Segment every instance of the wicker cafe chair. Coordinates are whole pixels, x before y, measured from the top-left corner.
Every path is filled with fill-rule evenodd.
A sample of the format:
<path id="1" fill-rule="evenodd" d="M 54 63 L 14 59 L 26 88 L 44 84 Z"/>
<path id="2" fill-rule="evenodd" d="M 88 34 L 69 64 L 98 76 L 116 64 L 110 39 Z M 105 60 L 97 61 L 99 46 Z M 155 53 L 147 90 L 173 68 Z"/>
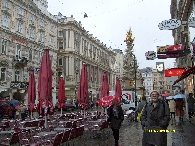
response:
<path id="1" fill-rule="evenodd" d="M 55 140 L 47 140 L 42 143 L 41 146 L 60 146 L 63 136 L 63 132 L 56 134 L 55 138 L 53 139 Z"/>
<path id="2" fill-rule="evenodd" d="M 0 145 L 3 146 L 8 146 L 19 143 L 19 137 L 18 136 L 19 132 L 15 132 L 13 133 L 12 133 L 10 138 L 6 138 L 1 141 L 0 140 Z"/>

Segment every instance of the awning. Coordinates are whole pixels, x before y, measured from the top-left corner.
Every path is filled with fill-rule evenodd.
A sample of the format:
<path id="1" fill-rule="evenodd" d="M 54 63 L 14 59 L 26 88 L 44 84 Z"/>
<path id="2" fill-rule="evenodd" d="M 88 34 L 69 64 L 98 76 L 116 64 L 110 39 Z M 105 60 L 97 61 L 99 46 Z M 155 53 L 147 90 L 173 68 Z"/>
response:
<path id="1" fill-rule="evenodd" d="M 183 72 L 181 76 L 179 76 L 179 78 L 175 81 L 173 85 L 174 85 L 184 79 L 188 77 L 189 75 L 194 73 L 195 71 L 195 66 L 192 67 L 187 70 L 188 71 Z"/>

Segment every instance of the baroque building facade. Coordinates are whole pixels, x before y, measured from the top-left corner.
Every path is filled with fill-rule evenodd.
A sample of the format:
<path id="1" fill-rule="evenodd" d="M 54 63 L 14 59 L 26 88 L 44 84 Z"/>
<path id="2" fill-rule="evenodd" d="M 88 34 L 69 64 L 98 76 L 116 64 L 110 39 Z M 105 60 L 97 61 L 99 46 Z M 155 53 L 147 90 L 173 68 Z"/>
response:
<path id="1" fill-rule="evenodd" d="M 188 22 L 193 10 L 193 4 L 194 0 L 171 0 L 171 4 L 170 8 L 171 18 L 174 19 L 178 19 L 182 21 L 182 25 L 179 28 L 172 30 L 172 35 L 174 39 L 174 44 L 183 44 L 185 47 L 185 49 L 191 49 L 190 34 L 188 23 Z M 194 66 L 194 58 L 190 55 L 192 54 L 187 54 L 183 57 L 177 58 L 176 61 L 176 66 L 178 67 L 182 67 L 188 69 L 193 66 Z M 177 84 L 182 87 L 180 88 L 185 91 L 185 93 L 193 92 L 193 75 L 190 75 L 190 76 L 184 79 Z"/>
<path id="2" fill-rule="evenodd" d="M 153 76 L 152 72 L 152 68 L 150 67 L 145 67 L 147 68 L 140 69 L 140 71 L 142 74 L 143 80 L 144 78 L 143 85 L 145 88 L 145 94 L 146 98 L 150 97 L 150 93 L 154 90 L 153 87 L 153 78 L 152 74 Z"/>
<path id="3" fill-rule="evenodd" d="M 113 49 L 113 50 L 116 54 L 115 59 L 116 61 L 114 67 L 114 72 L 117 77 L 119 77 L 119 79 L 122 79 L 123 73 L 123 61 L 124 55 L 122 50 L 118 49 Z"/>
<path id="4" fill-rule="evenodd" d="M 30 71 L 35 71 L 35 77 L 37 82 L 41 59 L 43 50 L 45 49 L 49 49 L 52 63 L 53 79 L 53 87 L 56 86 L 56 72 L 57 50 L 57 18 L 52 15 L 47 11 L 41 11 L 37 5 L 31 0 L 1 0 L 0 5 L 1 12 L 0 21 L 0 68 L 1 71 L 0 76 L 0 91 L 9 91 L 12 97 L 14 92 L 22 92 L 24 97 L 27 90 L 29 74 Z M 47 8 L 47 1 L 40 1 L 36 0 L 37 4 L 41 3 L 43 7 Z"/>
<path id="5" fill-rule="evenodd" d="M 77 99 L 77 91 L 79 86 L 80 78 L 80 72 L 83 63 L 87 64 L 88 76 L 88 82 L 90 95 L 93 99 L 98 98 L 99 94 L 100 87 L 101 85 L 103 72 L 107 72 L 109 80 L 110 90 L 112 90 L 115 86 L 115 78 L 113 73 L 116 53 L 115 54 L 109 46 L 109 48 L 99 40 L 87 31 L 85 29 L 82 25 L 80 21 L 78 22 L 72 17 L 62 17 L 58 19 L 59 24 L 58 29 L 58 38 L 57 40 L 58 48 L 57 77 L 57 86 L 59 81 L 60 76 L 63 75 L 65 79 L 66 97 L 72 99 Z M 56 88 L 58 89 L 58 85 Z"/>
<path id="6" fill-rule="evenodd" d="M 167 94 L 165 93 L 172 95 L 173 95 L 172 88 L 172 86 L 167 84 L 167 78 L 165 77 L 163 71 L 162 73 L 157 71 L 157 69 L 153 69 L 152 72 L 152 79 L 153 83 L 152 87 L 153 85 L 153 90 L 155 90 L 159 91 L 160 94 Z"/>

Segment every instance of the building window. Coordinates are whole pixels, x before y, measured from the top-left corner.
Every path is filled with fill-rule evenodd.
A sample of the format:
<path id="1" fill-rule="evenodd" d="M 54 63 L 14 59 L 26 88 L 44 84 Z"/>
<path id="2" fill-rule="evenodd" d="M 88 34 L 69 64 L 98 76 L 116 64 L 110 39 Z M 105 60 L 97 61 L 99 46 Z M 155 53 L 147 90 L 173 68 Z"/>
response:
<path id="1" fill-rule="evenodd" d="M 38 54 L 38 59 L 39 63 L 41 63 L 42 53 L 40 50 Z"/>
<path id="2" fill-rule="evenodd" d="M 54 32 L 54 25 L 52 24 L 50 28 L 50 31 L 53 32 Z"/>
<path id="3" fill-rule="evenodd" d="M 63 49 L 63 42 L 59 42 L 59 49 Z"/>
<path id="4" fill-rule="evenodd" d="M 18 9 L 18 14 L 21 15 L 23 15 L 23 9 L 21 8 Z"/>
<path id="5" fill-rule="evenodd" d="M 29 34 L 30 38 L 34 38 L 34 28 L 30 27 L 29 32 Z"/>
<path id="6" fill-rule="evenodd" d="M 21 59 L 21 45 L 19 44 L 17 44 L 16 49 L 16 57 L 17 61 L 19 59 Z"/>
<path id="7" fill-rule="evenodd" d="M 21 33 L 22 33 L 22 23 L 20 22 L 18 22 L 18 26 L 17 31 Z"/>
<path id="8" fill-rule="evenodd" d="M 58 65 L 61 66 L 63 65 L 63 59 L 61 57 L 58 61 Z"/>
<path id="9" fill-rule="evenodd" d="M 30 21 L 31 23 L 34 22 L 34 15 L 32 14 L 30 14 Z"/>
<path id="10" fill-rule="evenodd" d="M 50 36 L 50 45 L 53 46 L 54 44 L 54 37 Z"/>
<path id="11" fill-rule="evenodd" d="M 2 43 L 2 48 L 1 53 L 5 55 L 6 55 L 7 45 L 7 40 L 3 40 Z"/>
<path id="12" fill-rule="evenodd" d="M 4 2 L 4 7 L 9 8 L 9 2 L 10 1 L 6 0 Z"/>
<path id="13" fill-rule="evenodd" d="M 33 57 L 32 58 L 33 53 L 32 55 L 33 52 L 31 48 L 29 51 L 29 61 L 32 61 Z"/>
<path id="14" fill-rule="evenodd" d="M 6 68 L 0 68 L 1 70 L 0 77 L 0 81 L 6 81 Z"/>
<path id="15" fill-rule="evenodd" d="M 42 26 L 44 25 L 44 22 L 41 18 L 40 21 L 39 25 Z"/>
<path id="16" fill-rule="evenodd" d="M 20 81 L 20 72 L 21 71 L 17 70 L 15 72 L 15 81 Z"/>
<path id="17" fill-rule="evenodd" d="M 41 42 L 43 42 L 44 36 L 43 32 L 39 32 L 39 37 L 38 41 Z"/>
<path id="18" fill-rule="evenodd" d="M 61 31 L 59 31 L 58 36 L 63 36 L 63 32 Z"/>
<path id="19" fill-rule="evenodd" d="M 3 18 L 3 26 L 8 27 L 9 27 L 9 24 L 10 20 L 8 16 L 4 15 Z"/>

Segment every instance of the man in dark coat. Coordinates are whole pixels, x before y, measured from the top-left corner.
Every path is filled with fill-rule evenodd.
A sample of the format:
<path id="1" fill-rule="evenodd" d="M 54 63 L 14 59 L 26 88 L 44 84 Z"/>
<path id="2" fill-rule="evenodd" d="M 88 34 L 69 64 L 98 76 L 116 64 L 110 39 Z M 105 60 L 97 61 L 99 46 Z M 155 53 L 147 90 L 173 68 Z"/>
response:
<path id="1" fill-rule="evenodd" d="M 121 126 L 122 121 L 124 120 L 124 116 L 122 108 L 119 104 L 117 99 L 116 98 L 112 101 L 112 105 L 108 108 L 107 113 L 108 113 L 108 117 L 107 122 L 110 122 L 110 128 L 112 129 L 114 138 L 115 140 L 115 146 L 118 146 L 119 134 L 119 130 Z"/>
<path id="2" fill-rule="evenodd" d="M 193 93 L 189 93 L 189 96 L 187 100 L 188 106 L 188 112 L 189 118 L 193 118 L 192 117 L 194 113 L 194 109 L 195 99 L 193 97 Z"/>
<path id="3" fill-rule="evenodd" d="M 156 91 L 152 91 L 150 95 L 151 99 L 152 100 L 148 103 L 146 105 L 142 114 L 141 120 L 141 124 L 146 127 L 145 128 L 143 133 L 142 146 L 156 146 L 154 145 L 161 146 L 167 146 L 167 135 L 166 130 L 169 124 L 170 118 L 170 112 L 168 104 L 164 101 L 160 99 L 159 98 L 159 93 Z M 161 133 L 160 131 L 161 129 Z"/>

